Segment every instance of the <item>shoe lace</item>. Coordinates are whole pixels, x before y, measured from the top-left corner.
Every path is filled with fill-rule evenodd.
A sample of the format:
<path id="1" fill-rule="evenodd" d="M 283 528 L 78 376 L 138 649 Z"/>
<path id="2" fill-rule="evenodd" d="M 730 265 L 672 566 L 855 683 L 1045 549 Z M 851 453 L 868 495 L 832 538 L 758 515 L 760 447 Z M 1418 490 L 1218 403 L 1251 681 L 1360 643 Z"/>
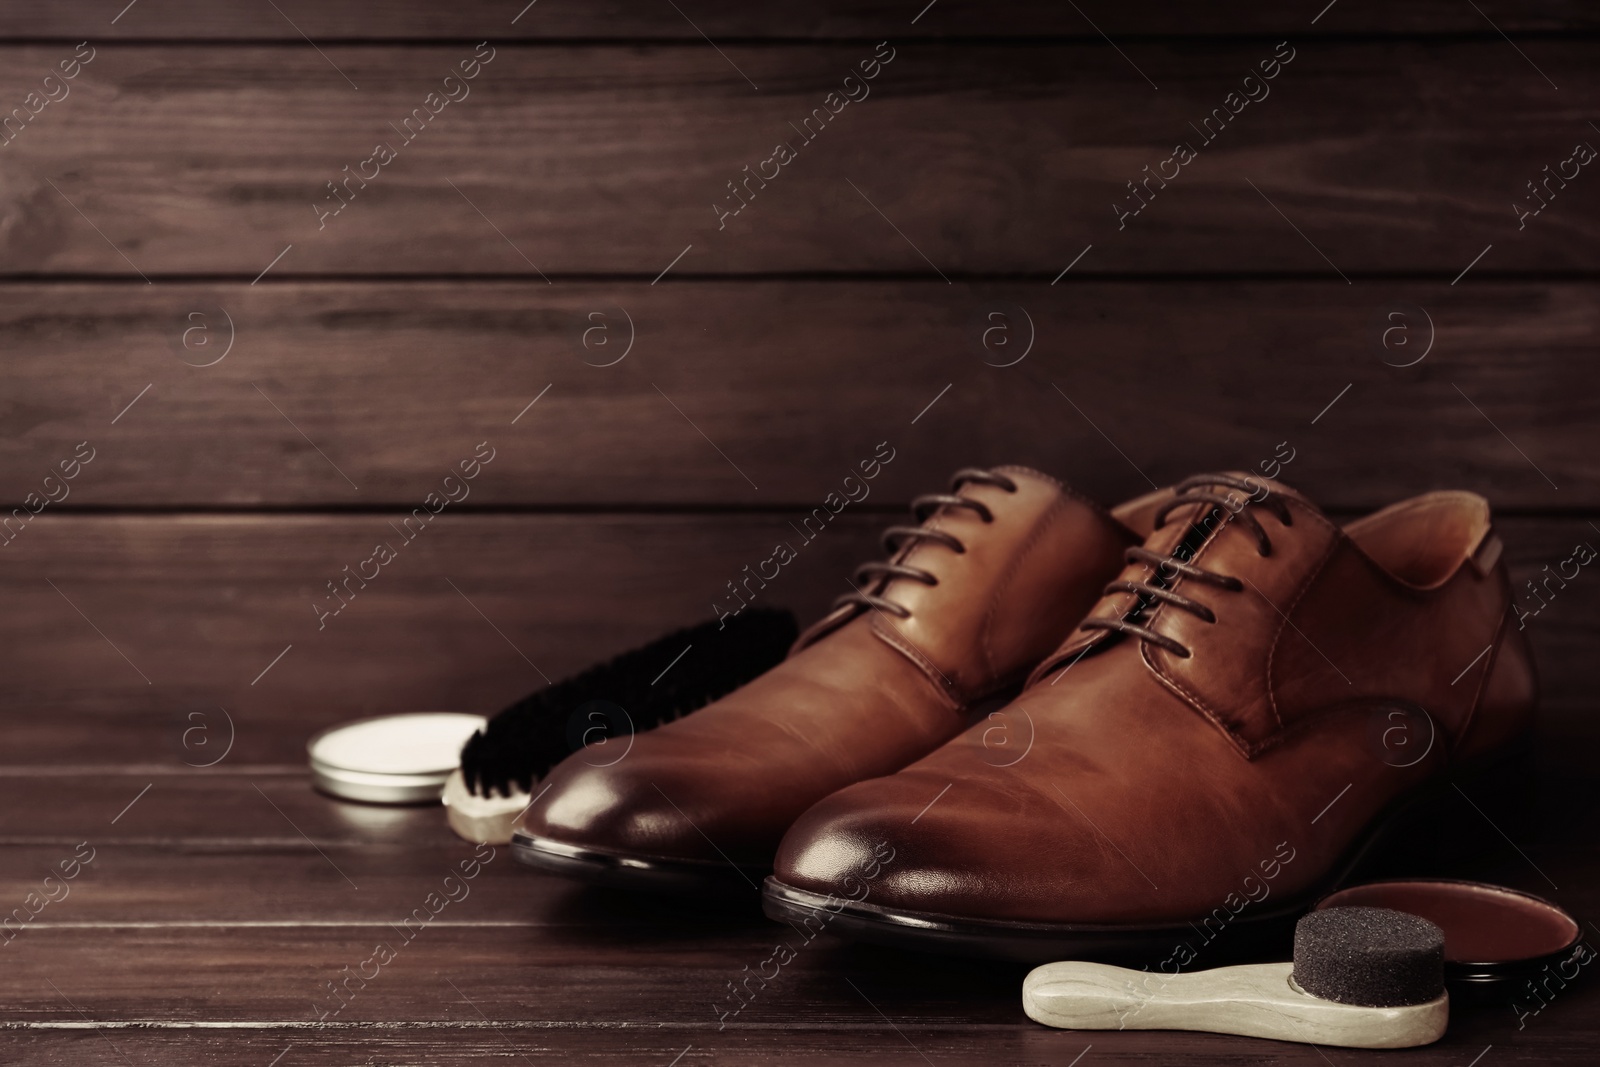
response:
<path id="1" fill-rule="evenodd" d="M 925 526 L 932 513 L 942 508 L 964 508 L 974 511 L 985 524 L 995 521 L 991 509 L 981 501 L 958 494 L 965 484 L 984 484 L 996 486 L 1011 494 L 1017 491 L 1017 485 L 1012 479 L 995 471 L 977 468 L 964 468 L 956 472 L 952 479 L 949 492 L 923 495 L 912 500 L 911 511 L 919 526 L 890 526 L 882 536 L 882 544 L 888 553 L 896 556 L 905 545 L 925 541 L 943 544 L 958 554 L 966 553 L 966 546 L 955 535 Z M 878 609 L 905 620 L 913 613 L 905 606 L 886 598 L 865 592 L 863 588 L 882 578 L 907 578 L 931 586 L 939 585 L 939 579 L 929 571 L 897 562 L 880 560 L 867 562 L 858 567 L 851 578 L 857 590 L 837 597 L 829 611 L 848 605 Z"/>
<path id="2" fill-rule="evenodd" d="M 1183 658 L 1190 658 L 1193 651 L 1179 641 L 1138 624 L 1151 607 L 1164 603 L 1194 615 L 1209 623 L 1216 623 L 1216 616 L 1207 606 L 1174 592 L 1169 586 L 1179 576 L 1232 591 L 1244 589 L 1241 580 L 1187 562 L 1210 533 L 1201 524 L 1215 519 L 1217 508 L 1225 509 L 1254 533 L 1260 557 L 1271 555 L 1272 542 L 1258 518 L 1248 508 L 1265 507 L 1285 526 L 1292 525 L 1292 515 L 1285 499 L 1272 495 L 1261 483 L 1225 474 L 1207 474 L 1190 477 L 1174 487 L 1174 496 L 1154 516 L 1155 527 L 1159 529 L 1173 511 L 1191 504 L 1209 503 L 1215 506 L 1169 556 L 1136 545 L 1124 551 L 1126 563 L 1140 562 L 1154 568 L 1150 581 L 1121 579 L 1106 586 L 1102 594 L 1133 593 L 1138 598 L 1134 606 L 1121 617 L 1093 616 L 1080 623 L 1081 630 L 1113 631 L 1133 635 Z M 1220 486 L 1252 494 L 1244 500 L 1215 491 Z M 1254 494 L 1265 492 L 1259 499 Z"/>

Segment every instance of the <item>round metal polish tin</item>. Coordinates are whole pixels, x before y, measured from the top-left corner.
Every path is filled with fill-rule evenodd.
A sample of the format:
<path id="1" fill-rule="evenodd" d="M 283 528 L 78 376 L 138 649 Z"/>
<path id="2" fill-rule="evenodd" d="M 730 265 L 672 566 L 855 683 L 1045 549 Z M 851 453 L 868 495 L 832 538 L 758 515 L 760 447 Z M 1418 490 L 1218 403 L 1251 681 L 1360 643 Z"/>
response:
<path id="1" fill-rule="evenodd" d="M 339 798 L 377 804 L 415 804 L 439 802 L 448 776 L 459 766 L 461 749 L 467 740 L 488 722 L 484 716 L 450 712 L 414 712 L 368 718 L 336 725 L 314 735 L 307 744 L 313 786 L 318 790 Z"/>
<path id="2" fill-rule="evenodd" d="M 1576 975 L 1566 973 L 1586 964 L 1595 954 L 1584 942 L 1581 925 L 1569 912 L 1548 900 L 1526 892 L 1479 882 L 1420 878 L 1376 882 L 1340 889 L 1317 902 L 1315 910 L 1352 905 L 1385 907 L 1427 918 L 1445 931 L 1445 977 L 1454 993 L 1514 993 L 1524 984 L 1542 979 L 1548 970 L 1569 980 Z"/>

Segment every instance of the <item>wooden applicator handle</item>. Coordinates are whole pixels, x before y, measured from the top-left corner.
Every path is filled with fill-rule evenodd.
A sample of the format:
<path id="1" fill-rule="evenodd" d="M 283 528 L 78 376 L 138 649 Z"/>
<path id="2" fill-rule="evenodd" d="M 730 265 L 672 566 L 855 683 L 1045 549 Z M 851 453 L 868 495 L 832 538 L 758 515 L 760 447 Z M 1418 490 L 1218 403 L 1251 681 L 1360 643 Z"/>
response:
<path id="1" fill-rule="evenodd" d="M 1048 1026 L 1071 1029 L 1177 1029 L 1259 1037 L 1347 1047 L 1396 1048 L 1429 1044 L 1443 1035 L 1448 1021 L 1448 993 L 1422 1004 L 1387 1008 L 1354 1006 L 1313 997 L 1291 984 L 1291 962 L 1238 966 L 1174 975 L 1133 970 L 1088 962 L 1058 962 L 1034 968 L 1023 984 L 1023 1006 L 1029 1017 Z"/>

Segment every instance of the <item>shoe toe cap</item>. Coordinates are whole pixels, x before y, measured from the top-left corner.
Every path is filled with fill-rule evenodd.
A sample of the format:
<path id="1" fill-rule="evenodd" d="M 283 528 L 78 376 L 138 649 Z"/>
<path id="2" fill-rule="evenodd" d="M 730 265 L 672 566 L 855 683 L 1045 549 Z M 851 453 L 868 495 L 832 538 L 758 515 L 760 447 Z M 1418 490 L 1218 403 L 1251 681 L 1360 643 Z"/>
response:
<path id="1" fill-rule="evenodd" d="M 623 759 L 590 750 L 576 752 L 532 788 L 533 800 L 515 824 L 517 835 L 615 855 L 724 864 L 767 866 L 779 832 L 766 826 L 760 810 L 738 803 L 738 781 L 732 781 L 705 755 L 661 737 L 639 736 Z"/>
<path id="2" fill-rule="evenodd" d="M 610 765 L 583 761 L 581 751 L 554 770 L 542 785 L 534 785 L 534 800 L 518 819 L 515 831 L 526 837 L 555 839 L 566 844 L 609 852 L 704 859 L 703 853 L 711 850 L 673 794 L 690 795 L 689 785 L 667 768 L 653 768 L 647 760 L 626 760 Z"/>
<path id="3" fill-rule="evenodd" d="M 828 797 L 805 813 L 782 840 L 774 868 L 774 878 L 788 887 L 911 911 L 942 912 L 982 889 L 977 871 L 943 861 L 941 843 L 959 840 L 945 818 L 936 815 L 942 784 L 903 774 L 864 782 Z"/>
<path id="4" fill-rule="evenodd" d="M 931 767 L 864 782 L 828 797 L 808 811 L 784 836 L 773 871 L 776 881 L 793 889 L 853 899 L 892 912 L 999 921 L 1097 922 L 1161 907 L 1163 900 L 1128 850 L 1155 866 L 1132 841 L 1125 850 L 1108 841 L 1066 803 L 1005 772 L 953 778 Z"/>

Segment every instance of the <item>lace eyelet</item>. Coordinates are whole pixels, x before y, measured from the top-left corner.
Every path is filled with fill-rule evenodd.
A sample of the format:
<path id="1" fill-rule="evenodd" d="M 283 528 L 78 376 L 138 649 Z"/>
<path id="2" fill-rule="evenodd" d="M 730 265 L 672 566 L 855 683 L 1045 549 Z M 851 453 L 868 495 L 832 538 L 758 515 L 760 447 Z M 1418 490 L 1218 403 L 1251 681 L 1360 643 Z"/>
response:
<path id="1" fill-rule="evenodd" d="M 970 481 L 999 487 L 1009 493 L 1017 493 L 1018 487 L 1012 480 L 999 473 L 973 468 L 958 471 L 952 482 L 950 492 L 915 498 L 911 504 L 912 514 L 919 524 L 916 528 L 897 526 L 886 529 L 879 539 L 884 551 L 892 557 L 887 563 L 870 563 L 857 570 L 852 580 L 853 592 L 835 600 L 834 609 L 849 605 L 852 609 L 869 608 L 892 613 L 903 619 L 911 619 L 911 612 L 902 605 L 862 590 L 864 580 L 905 578 L 919 581 L 930 587 L 940 585 L 940 579 L 931 573 L 909 565 L 905 557 L 913 546 L 928 541 L 943 545 L 959 556 L 966 554 L 966 546 L 950 532 L 927 527 L 927 518 L 940 508 L 965 508 L 977 513 L 984 524 L 994 522 L 994 514 L 982 501 L 957 494 L 964 482 Z"/>

